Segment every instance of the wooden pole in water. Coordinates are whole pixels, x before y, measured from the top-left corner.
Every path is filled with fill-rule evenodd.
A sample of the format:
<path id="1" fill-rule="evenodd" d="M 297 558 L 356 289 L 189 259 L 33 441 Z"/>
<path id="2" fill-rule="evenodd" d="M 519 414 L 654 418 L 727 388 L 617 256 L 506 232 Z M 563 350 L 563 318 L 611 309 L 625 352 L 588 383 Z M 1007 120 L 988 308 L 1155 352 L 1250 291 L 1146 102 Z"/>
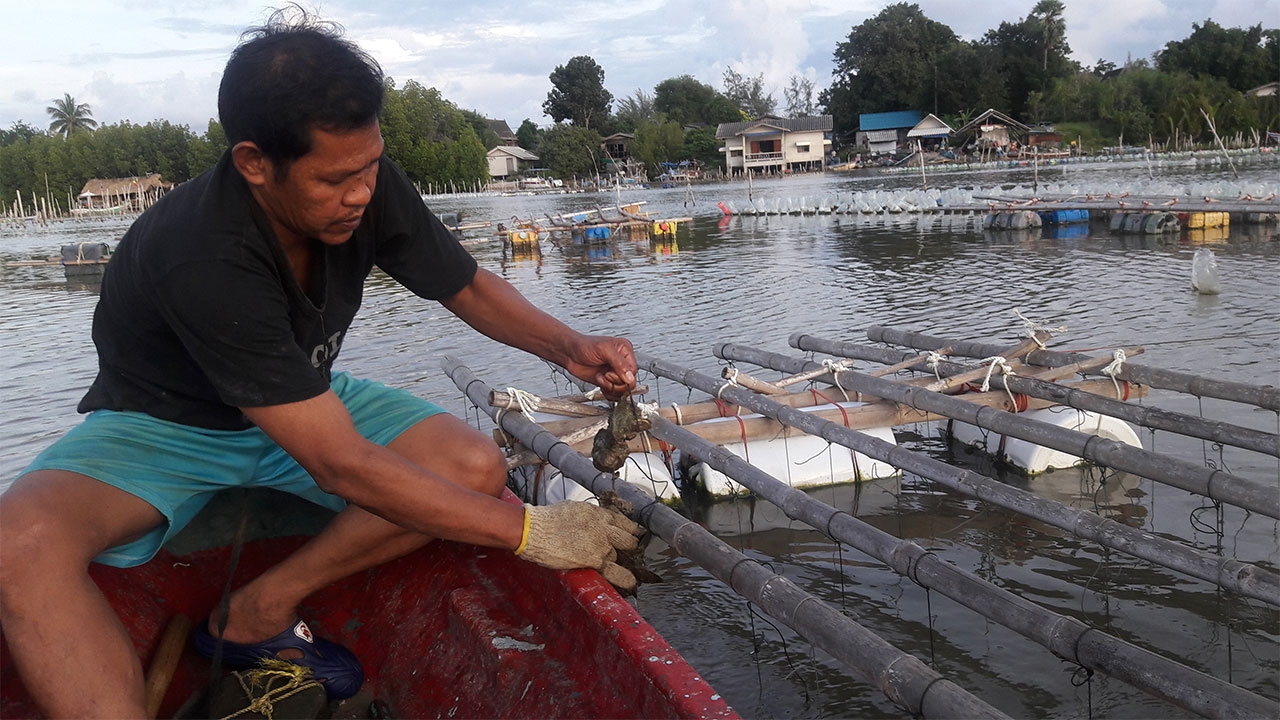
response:
<path id="1" fill-rule="evenodd" d="M 1149 385 L 1153 388 L 1177 391 L 1197 396 L 1228 400 L 1280 412 L 1280 388 L 1216 380 L 1179 372 L 1126 363 L 1116 375 L 1118 379 Z M 865 332 L 870 341 L 902 345 L 919 350 L 929 350 L 948 345 L 952 346 L 954 355 L 979 358 L 988 357 L 999 352 L 999 345 L 943 339 L 923 334 L 879 326 L 871 326 Z M 1084 354 L 1038 350 L 1027 354 L 1023 359 L 1026 363 L 1053 367 L 1087 359 Z"/>
<path id="2" fill-rule="evenodd" d="M 1263 483 L 1215 469 L 1207 468 L 1115 441 L 990 408 L 979 408 L 958 399 L 926 390 L 849 371 L 841 371 L 836 374 L 841 386 L 932 412 L 1003 435 L 1062 451 L 1100 465 L 1159 481 L 1172 486 L 1275 518 L 1280 518 L 1280 495 Z M 728 360 L 741 360 L 786 372 L 808 369 L 818 364 L 773 353 L 726 343 L 714 347 L 716 356 Z"/>
<path id="3" fill-rule="evenodd" d="M 711 535 L 705 528 L 689 520 L 610 473 L 600 473 L 588 459 L 516 412 L 497 416 L 496 408 L 490 416 L 525 446 L 555 465 L 564 474 L 598 495 L 610 491 L 633 505 L 631 516 L 669 544 L 673 549 L 708 570 L 725 584 L 880 688 L 891 701 L 911 714 L 925 717 L 1002 718 L 1006 715 L 947 680 L 913 656 L 898 649 L 825 602 L 799 588 L 791 580 L 772 571 Z M 455 359 L 445 357 L 442 367 L 473 404 L 483 408 L 491 389 Z"/>
<path id="4" fill-rule="evenodd" d="M 721 382 L 687 369 L 680 368 L 639 353 L 641 368 L 711 394 L 721 393 L 730 400 L 789 425 L 938 483 L 958 492 L 1006 508 L 1103 545 L 1176 570 L 1236 592 L 1274 604 L 1280 603 L 1280 575 L 1231 558 L 1221 558 L 1104 518 L 1086 511 L 1068 507 L 971 471 L 957 468 L 935 459 L 789 408 L 781 407 L 770 399 L 738 388 L 721 388 Z M 779 365 L 801 366 L 805 361 L 792 362 L 779 355 L 721 344 L 715 349 L 721 357 L 733 356 L 746 361 L 767 360 L 766 354 L 775 355 Z"/>
<path id="5" fill-rule="evenodd" d="M 1248 716 L 1269 713 L 1276 705 L 1270 700 L 1122 640 L 1070 617 L 1054 612 L 950 564 L 914 542 L 895 537 L 778 480 L 734 454 L 664 420 L 654 418 L 653 435 L 696 456 L 783 510 L 787 516 L 804 523 L 877 559 L 902 576 L 940 592 L 976 612 L 1040 644 L 1060 658 L 1112 676 L 1179 707 L 1207 716 L 1222 717 L 1238 713 Z"/>
<path id="6" fill-rule="evenodd" d="M 833 407 L 808 411 L 814 416 L 836 423 L 853 430 L 900 426 L 915 423 L 946 420 L 945 416 L 889 402 L 878 402 L 848 407 L 830 399 L 824 403 Z M 783 424 L 773 419 L 753 413 L 731 423 L 706 421 L 689 425 L 681 425 L 697 436 L 717 444 L 752 442 L 804 435 L 803 431 Z M 961 397 L 966 401 L 1012 411 L 1007 392 L 970 393 Z M 653 440 L 642 435 L 628 442 L 630 452 L 650 452 L 654 446 Z M 1051 401 L 1032 399 L 1019 409 L 1024 411 L 1057 406 Z M 1096 384 L 1100 389 L 1104 381 L 1084 381 Z M 566 438 L 565 442 L 573 446 L 576 442 Z M 780 396 L 769 396 L 775 401 Z M 589 445 L 579 449 L 590 450 Z M 548 423 L 545 428 L 552 431 Z"/>
<path id="7" fill-rule="evenodd" d="M 1164 430 L 1196 438 L 1234 446 L 1280 457 L 1280 435 L 1151 407 L 1133 404 L 1094 393 L 1076 393 L 1065 390 L 1061 385 L 1033 377 L 1001 376 L 992 378 L 992 383 L 1013 392 L 1044 399 L 1051 399 L 1065 405 L 1122 419 L 1151 429 Z M 792 345 L 798 349 L 860 359 L 890 362 L 900 356 L 892 350 L 818 338 L 798 332 L 791 337 Z M 1057 370 L 1076 372 L 1095 371 L 1107 362 L 1104 357 L 1057 366 Z M 969 368 L 950 362 L 941 362 L 937 365 L 939 374 L 959 377 Z M 1124 381 L 1127 393 L 1133 385 Z"/>
<path id="8" fill-rule="evenodd" d="M 927 179 L 925 173 L 925 163 L 921 140 L 917 138 L 917 152 L 919 153 L 921 174 L 923 189 L 927 189 Z"/>

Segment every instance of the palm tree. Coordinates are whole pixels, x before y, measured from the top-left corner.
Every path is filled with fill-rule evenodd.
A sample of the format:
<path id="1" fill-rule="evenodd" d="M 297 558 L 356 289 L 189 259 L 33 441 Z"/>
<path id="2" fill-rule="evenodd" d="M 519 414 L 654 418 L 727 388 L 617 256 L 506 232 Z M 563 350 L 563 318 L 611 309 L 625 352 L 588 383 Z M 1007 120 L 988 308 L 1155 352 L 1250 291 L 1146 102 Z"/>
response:
<path id="1" fill-rule="evenodd" d="M 72 96 L 68 93 L 61 99 L 55 99 L 52 106 L 45 108 L 52 119 L 49 128 L 50 132 L 68 137 L 73 132 L 81 130 L 89 131 L 97 127 L 97 121 L 93 120 L 90 106 L 86 103 L 77 104 Z"/>
<path id="2" fill-rule="evenodd" d="M 1042 70 L 1047 71 L 1047 60 L 1051 50 L 1057 49 L 1065 34 L 1063 15 L 1065 8 L 1061 0 L 1040 0 L 1032 10 L 1031 15 L 1038 18 L 1041 26 L 1043 45 L 1043 59 Z"/>

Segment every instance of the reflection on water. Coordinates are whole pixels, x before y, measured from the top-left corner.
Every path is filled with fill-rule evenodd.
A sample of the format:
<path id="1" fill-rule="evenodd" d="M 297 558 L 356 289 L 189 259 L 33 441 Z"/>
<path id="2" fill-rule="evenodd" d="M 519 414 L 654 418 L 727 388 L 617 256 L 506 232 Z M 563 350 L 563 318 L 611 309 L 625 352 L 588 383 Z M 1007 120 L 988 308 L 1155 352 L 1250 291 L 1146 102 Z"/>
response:
<path id="1" fill-rule="evenodd" d="M 495 238 L 468 246 L 481 264 L 506 278 L 539 306 L 584 331 L 623 334 L 655 356 L 706 372 L 719 372 L 712 343 L 730 341 L 794 355 L 786 340 L 794 331 L 856 341 L 874 323 L 1011 345 L 1022 328 L 1012 309 L 1047 324 L 1068 326 L 1057 347 L 1100 352 L 1142 344 L 1144 364 L 1254 384 L 1277 384 L 1280 353 L 1280 250 L 1274 225 L 1161 235 L 1115 235 L 1101 222 L 1024 231 L 983 231 L 980 216 L 863 215 L 721 217 L 715 201 L 824 195 L 878 187 L 907 187 L 912 178 L 867 179 L 809 176 L 762 182 L 695 187 L 692 204 L 683 189 L 624 192 L 657 217 L 691 216 L 673 238 L 619 237 L 606 245 L 542 244 L 540 253 L 504 247 Z M 812 492 L 817 498 L 1031 600 L 1266 696 L 1280 696 L 1280 621 L 1274 608 L 1219 593 L 1215 588 L 908 476 Z M 1178 717 L 1184 714 L 1112 679 L 1086 676 L 1040 647 L 791 520 L 765 501 L 748 497 L 693 513 L 725 539 L 1012 716 Z M 880 693 L 660 543 L 652 542 L 649 562 L 668 582 L 645 586 L 635 601 L 640 610 L 746 717 L 902 716 Z M 67 282 L 58 267 L 4 267 L 0 273 L 0 483 L 7 483 L 35 453 L 77 421 L 74 408 L 96 369 L 89 329 L 96 288 Z M 441 355 L 457 355 L 490 384 L 553 394 L 565 386 L 542 362 L 482 338 L 437 305 L 423 303 L 378 272 L 369 280 L 365 304 L 344 346 L 339 366 L 436 399 L 458 415 L 480 422 L 438 367 Z M 1273 520 L 1214 505 L 1149 480 L 1098 471 L 1059 471 L 1032 479 L 1002 473 L 961 449 L 949 448 L 920 426 L 899 432 L 898 442 L 996 476 L 1018 487 L 1207 550 L 1274 568 L 1280 565 L 1280 531 Z M 461 211 L 467 221 L 575 212 L 614 202 L 613 195 L 436 198 L 437 211 Z M 1280 483 L 1277 459 L 1143 430 L 1146 447 L 1252 478 Z M 0 235 L 0 261 L 46 256 L 72 240 L 116 240 L 127 225 L 119 220 Z M 1276 414 L 1154 390 L 1145 403 L 1272 432 L 1279 430 Z M 1191 257 L 1197 247 L 1211 247 L 1217 257 L 1223 294 L 1203 297 L 1190 290 Z M 1070 167 L 1039 182 L 1125 182 L 1124 170 Z M 670 382 L 648 377 L 650 401 L 687 403 L 701 398 Z M 940 178 L 955 184 L 1030 185 L 1030 176 L 978 175 Z M 1192 167 L 1165 169 L 1170 182 L 1204 182 Z M 1274 186 L 1271 166 L 1244 180 Z"/>

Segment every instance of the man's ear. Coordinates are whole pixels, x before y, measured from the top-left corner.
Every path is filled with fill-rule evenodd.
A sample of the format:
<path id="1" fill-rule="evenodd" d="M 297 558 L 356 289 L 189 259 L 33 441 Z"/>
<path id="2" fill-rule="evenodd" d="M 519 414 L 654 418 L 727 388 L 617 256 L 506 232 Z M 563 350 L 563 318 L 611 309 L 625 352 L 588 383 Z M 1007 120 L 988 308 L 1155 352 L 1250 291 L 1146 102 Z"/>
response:
<path id="1" fill-rule="evenodd" d="M 260 186 L 265 185 L 274 169 L 273 164 L 255 143 L 250 141 L 243 141 L 236 144 L 231 151 L 234 165 L 239 172 L 250 185 Z"/>

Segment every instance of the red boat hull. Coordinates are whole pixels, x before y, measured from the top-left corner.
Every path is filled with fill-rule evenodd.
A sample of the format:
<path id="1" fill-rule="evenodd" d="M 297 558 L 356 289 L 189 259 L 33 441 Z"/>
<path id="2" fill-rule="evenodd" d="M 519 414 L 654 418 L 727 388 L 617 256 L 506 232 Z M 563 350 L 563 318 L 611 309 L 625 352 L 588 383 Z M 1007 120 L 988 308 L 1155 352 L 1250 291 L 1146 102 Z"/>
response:
<path id="1" fill-rule="evenodd" d="M 514 718 L 595 717 L 737 717 L 721 697 L 594 571 L 551 572 L 514 557 L 512 553 L 438 541 L 411 555 L 350 577 L 308 598 L 300 612 L 317 635 L 341 642 L 359 655 L 366 673 L 365 692 L 385 704 L 392 717 Z M 231 550 L 225 547 L 178 556 L 163 552 L 144 566 L 124 570 L 94 564 L 90 573 L 118 611 L 146 668 L 170 619 L 180 613 L 201 622 L 222 597 Z M 209 683 L 209 662 L 185 648 L 159 714 L 168 718 Z M 246 542 L 233 584 L 245 583 L 306 541 L 303 536 Z M 0 718 L 38 717 L 39 713 L 23 688 L 0 635 Z"/>

